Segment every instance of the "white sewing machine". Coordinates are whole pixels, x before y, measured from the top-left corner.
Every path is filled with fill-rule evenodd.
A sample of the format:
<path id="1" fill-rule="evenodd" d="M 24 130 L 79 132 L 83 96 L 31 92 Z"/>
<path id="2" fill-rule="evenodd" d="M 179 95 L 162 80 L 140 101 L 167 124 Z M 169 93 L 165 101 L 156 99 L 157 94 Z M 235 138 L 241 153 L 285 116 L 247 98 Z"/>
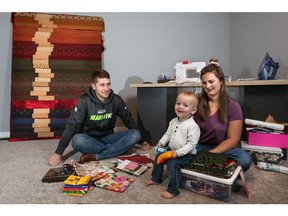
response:
<path id="1" fill-rule="evenodd" d="M 194 62 L 190 63 L 187 61 L 182 61 L 184 62 L 176 63 L 176 66 L 175 64 L 174 69 L 176 69 L 176 80 L 182 82 L 188 81 L 193 82 L 200 82 L 200 78 L 199 76 L 202 69 L 202 68 L 206 66 L 206 63 L 204 62 Z"/>

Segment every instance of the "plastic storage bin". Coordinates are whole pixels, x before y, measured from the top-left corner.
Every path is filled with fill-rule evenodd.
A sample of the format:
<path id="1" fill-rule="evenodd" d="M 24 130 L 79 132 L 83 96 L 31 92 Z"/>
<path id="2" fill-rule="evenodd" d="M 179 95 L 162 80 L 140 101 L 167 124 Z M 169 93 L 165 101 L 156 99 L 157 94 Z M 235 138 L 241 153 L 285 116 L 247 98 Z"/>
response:
<path id="1" fill-rule="evenodd" d="M 180 188 L 184 189 L 203 195 L 220 200 L 225 202 L 229 202 L 231 199 L 231 193 L 232 187 L 242 168 L 239 165 L 235 170 L 232 176 L 228 179 L 219 178 L 212 176 L 192 171 L 183 169 L 181 169 L 181 175 Z"/>
<path id="2" fill-rule="evenodd" d="M 248 145 L 245 141 L 241 141 L 241 149 L 242 149 L 248 152 L 251 156 L 255 165 L 258 162 L 264 162 L 279 165 L 284 154 L 283 153 L 281 148 L 273 147 L 269 147 L 252 145 Z"/>

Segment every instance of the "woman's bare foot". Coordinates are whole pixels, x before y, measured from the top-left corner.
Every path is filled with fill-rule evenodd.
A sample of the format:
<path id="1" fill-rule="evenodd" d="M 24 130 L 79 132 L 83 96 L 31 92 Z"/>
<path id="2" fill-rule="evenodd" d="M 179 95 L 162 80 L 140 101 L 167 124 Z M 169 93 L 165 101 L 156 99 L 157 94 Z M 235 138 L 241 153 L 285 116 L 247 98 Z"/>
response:
<path id="1" fill-rule="evenodd" d="M 144 141 L 142 146 L 141 149 L 143 151 L 149 151 L 151 148 L 151 146 L 148 142 Z"/>
<path id="2" fill-rule="evenodd" d="M 151 179 L 149 180 L 145 183 L 145 186 L 156 185 L 158 184 Z"/>
<path id="3" fill-rule="evenodd" d="M 161 195 L 163 198 L 170 199 L 174 198 L 176 195 L 174 195 L 166 191 L 161 194 Z"/>

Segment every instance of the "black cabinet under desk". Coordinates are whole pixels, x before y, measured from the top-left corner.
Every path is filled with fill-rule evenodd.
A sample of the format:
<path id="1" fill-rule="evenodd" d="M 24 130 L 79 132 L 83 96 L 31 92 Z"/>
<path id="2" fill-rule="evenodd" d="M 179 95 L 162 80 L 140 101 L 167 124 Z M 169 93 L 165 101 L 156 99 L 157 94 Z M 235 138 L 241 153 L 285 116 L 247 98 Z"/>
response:
<path id="1" fill-rule="evenodd" d="M 194 83 L 184 83 L 180 86 L 175 83 L 140 84 L 130 84 L 128 87 L 137 88 L 137 122 L 144 140 L 148 141 L 152 145 L 156 145 L 159 140 L 167 129 L 170 120 L 175 117 L 174 106 L 177 94 L 181 91 L 193 91 L 201 89 L 201 83 Z M 242 107 L 244 118 L 256 119 L 257 120 L 264 121 L 268 115 L 272 115 L 277 123 L 288 123 L 288 80 L 256 80 L 254 81 L 248 81 L 226 82 L 227 92 L 231 97 L 237 100 Z M 245 139 L 245 133 L 243 133 L 243 139 Z"/>

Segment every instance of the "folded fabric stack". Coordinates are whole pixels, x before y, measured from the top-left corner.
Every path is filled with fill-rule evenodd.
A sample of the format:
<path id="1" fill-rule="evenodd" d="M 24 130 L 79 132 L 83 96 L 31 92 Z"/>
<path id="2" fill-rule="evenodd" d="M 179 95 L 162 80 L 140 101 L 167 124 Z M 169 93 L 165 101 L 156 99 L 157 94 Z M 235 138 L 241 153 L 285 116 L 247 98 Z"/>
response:
<path id="1" fill-rule="evenodd" d="M 211 152 L 205 151 L 201 151 L 196 154 L 196 155 L 191 162 L 183 167 L 185 169 L 193 171 L 199 172 L 217 177 L 222 178 L 230 178 L 233 174 L 238 165 L 233 159 L 228 157 L 223 154 L 209 153 Z"/>
<path id="2" fill-rule="evenodd" d="M 118 159 L 122 161 L 126 160 L 126 159 L 140 164 L 144 164 L 153 163 L 153 160 L 144 155 L 134 154 L 135 155 L 123 156 L 117 156 L 117 160 Z"/>
<path id="3" fill-rule="evenodd" d="M 100 179 L 94 182 L 95 186 L 100 188 L 109 190 L 117 192 L 123 192 L 136 180 L 133 178 L 127 177 L 115 174 L 107 174 L 107 175 Z"/>
<path id="4" fill-rule="evenodd" d="M 87 194 L 90 190 L 92 185 L 92 177 L 90 176 L 81 176 L 71 175 L 64 181 L 64 185 L 61 189 L 64 194 L 70 196 L 83 196 Z"/>
<path id="5" fill-rule="evenodd" d="M 95 161 L 85 162 L 87 163 L 82 164 L 75 162 L 77 161 L 71 160 L 71 163 L 75 170 L 78 176 L 91 176 L 92 178 L 92 182 L 93 182 L 101 178 L 107 174 L 110 173 L 116 173 L 110 165 L 103 162 Z"/>

